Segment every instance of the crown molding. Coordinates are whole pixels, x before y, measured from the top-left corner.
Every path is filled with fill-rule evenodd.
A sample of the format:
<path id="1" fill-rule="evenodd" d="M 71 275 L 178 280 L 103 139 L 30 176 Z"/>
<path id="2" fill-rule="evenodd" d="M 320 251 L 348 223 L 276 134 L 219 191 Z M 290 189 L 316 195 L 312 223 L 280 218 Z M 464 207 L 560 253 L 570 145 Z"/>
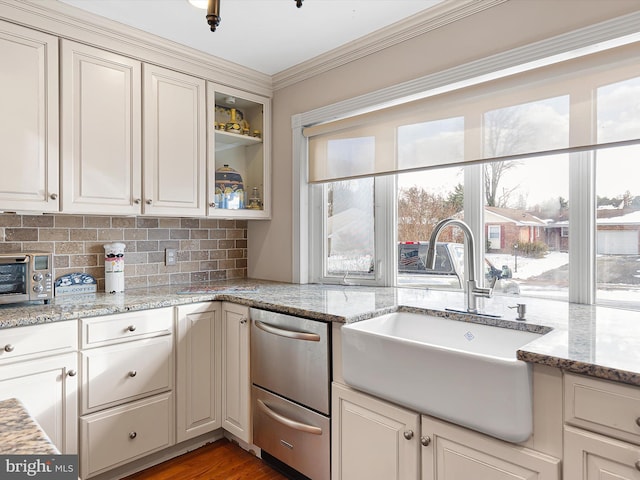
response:
<path id="1" fill-rule="evenodd" d="M 390 47 L 406 41 L 503 3 L 510 0 L 452 0 L 443 2 L 435 7 L 379 30 L 357 40 L 278 73 L 273 76 L 273 87 L 274 91 L 284 88 Z"/>
<path id="2" fill-rule="evenodd" d="M 58 1 L 16 0 L 0 0 L 0 19 L 43 31 L 62 38 L 88 44 L 146 62 L 152 63 L 170 68 L 224 85 L 271 97 L 272 93 L 272 80 L 271 76 L 240 65 L 199 51 L 151 34 L 90 13 Z"/>

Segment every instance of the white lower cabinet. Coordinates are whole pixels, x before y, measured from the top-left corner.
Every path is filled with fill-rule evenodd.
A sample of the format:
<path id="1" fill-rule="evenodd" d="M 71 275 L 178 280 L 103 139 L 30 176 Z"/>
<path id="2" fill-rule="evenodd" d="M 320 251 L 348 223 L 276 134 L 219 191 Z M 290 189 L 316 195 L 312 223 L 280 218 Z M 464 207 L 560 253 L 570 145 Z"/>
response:
<path id="1" fill-rule="evenodd" d="M 250 339 L 249 308 L 245 306 L 223 302 L 222 307 L 222 422 L 223 428 L 247 443 L 252 443 L 250 388 L 250 354 L 249 343 Z"/>
<path id="2" fill-rule="evenodd" d="M 173 445 L 175 440 L 173 390 L 174 368 L 173 330 L 174 320 L 174 308 L 163 308 L 151 310 L 85 319 L 81 319 L 81 349 L 82 365 L 80 437 L 80 472 L 83 479 L 93 476 Z"/>
<path id="3" fill-rule="evenodd" d="M 608 437 L 567 426 L 564 433 L 565 446 L 564 453 L 564 478 L 568 480 L 640 480 L 640 446 L 617 440 Z"/>
<path id="4" fill-rule="evenodd" d="M 568 480 L 640 480 L 640 387 L 566 373 L 564 377 L 564 478 Z"/>
<path id="5" fill-rule="evenodd" d="M 207 302 L 176 307 L 176 440 L 180 442 L 222 427 L 221 417 L 222 333 L 221 306 L 220 302 Z"/>
<path id="6" fill-rule="evenodd" d="M 385 480 L 516 480 L 560 480 L 560 460 L 517 444 L 512 444 L 439 420 L 425 416 L 338 384 L 333 383 L 332 425 L 332 480 L 358 480 L 363 478 Z"/>
<path id="7" fill-rule="evenodd" d="M 18 398 L 40 425 L 56 447 L 61 453 L 72 454 L 77 453 L 77 431 L 78 411 L 77 388 L 78 383 L 77 332 L 77 321 L 66 321 L 52 324 L 14 328 L 2 331 L 0 350 L 0 400 L 11 398 Z"/>
<path id="8" fill-rule="evenodd" d="M 560 480 L 560 460 L 522 446 L 506 442 L 427 416 L 422 416 L 421 441 L 423 445 L 422 454 L 422 480 L 455 480 Z"/>
<path id="9" fill-rule="evenodd" d="M 418 414 L 364 394 L 334 382 L 332 388 L 332 480 L 419 480 L 419 465 L 420 445 L 419 440 L 420 418 Z"/>

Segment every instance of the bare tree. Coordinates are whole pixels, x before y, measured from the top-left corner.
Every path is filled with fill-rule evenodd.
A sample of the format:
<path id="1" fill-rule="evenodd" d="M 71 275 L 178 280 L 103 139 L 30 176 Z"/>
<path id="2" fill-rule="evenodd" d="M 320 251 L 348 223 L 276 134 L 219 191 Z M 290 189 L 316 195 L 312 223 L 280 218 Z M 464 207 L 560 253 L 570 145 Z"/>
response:
<path id="1" fill-rule="evenodd" d="M 414 186 L 407 189 L 400 189 L 398 203 L 398 241 L 402 242 L 411 241 L 423 241 L 428 240 L 434 227 L 440 220 L 453 216 L 460 211 L 457 203 L 453 201 L 448 201 L 447 197 L 440 194 L 434 194 L 426 191 L 420 187 Z M 445 229 L 440 237 L 440 241 L 450 241 L 459 242 L 463 241 L 462 232 L 451 229 Z"/>

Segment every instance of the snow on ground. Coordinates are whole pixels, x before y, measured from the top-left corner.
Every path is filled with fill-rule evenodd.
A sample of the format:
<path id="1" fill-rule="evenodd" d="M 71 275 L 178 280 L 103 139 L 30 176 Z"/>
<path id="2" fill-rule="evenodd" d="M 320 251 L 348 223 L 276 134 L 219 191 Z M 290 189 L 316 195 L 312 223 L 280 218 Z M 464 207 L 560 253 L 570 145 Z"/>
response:
<path id="1" fill-rule="evenodd" d="M 513 278 L 523 280 L 537 276 L 547 271 L 560 267 L 569 263 L 569 256 L 567 252 L 557 252 L 549 252 L 542 258 L 535 258 L 525 257 L 518 255 L 517 260 L 517 270 L 516 267 L 516 256 L 509 254 L 495 254 L 487 253 L 486 257 L 495 267 L 499 269 L 504 265 L 508 265 L 511 269 L 513 274 Z"/>

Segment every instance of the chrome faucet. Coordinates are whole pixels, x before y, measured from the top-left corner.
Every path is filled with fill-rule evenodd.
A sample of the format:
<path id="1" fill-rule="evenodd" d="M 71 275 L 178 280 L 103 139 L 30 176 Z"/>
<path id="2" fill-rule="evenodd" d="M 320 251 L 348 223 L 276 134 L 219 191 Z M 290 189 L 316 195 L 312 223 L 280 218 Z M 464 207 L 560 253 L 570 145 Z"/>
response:
<path id="1" fill-rule="evenodd" d="M 482 297 L 489 298 L 492 293 L 492 288 L 482 288 L 477 285 L 475 267 L 475 242 L 473 234 L 467 224 L 460 220 L 452 218 L 448 218 L 439 222 L 435 227 L 430 238 L 427 252 L 426 263 L 427 268 L 431 269 L 435 269 L 436 253 L 436 242 L 441 230 L 448 225 L 455 225 L 463 230 L 465 237 L 465 256 L 468 266 L 466 289 L 466 294 L 467 312 L 475 314 L 478 313 L 477 304 L 477 297 Z"/>

